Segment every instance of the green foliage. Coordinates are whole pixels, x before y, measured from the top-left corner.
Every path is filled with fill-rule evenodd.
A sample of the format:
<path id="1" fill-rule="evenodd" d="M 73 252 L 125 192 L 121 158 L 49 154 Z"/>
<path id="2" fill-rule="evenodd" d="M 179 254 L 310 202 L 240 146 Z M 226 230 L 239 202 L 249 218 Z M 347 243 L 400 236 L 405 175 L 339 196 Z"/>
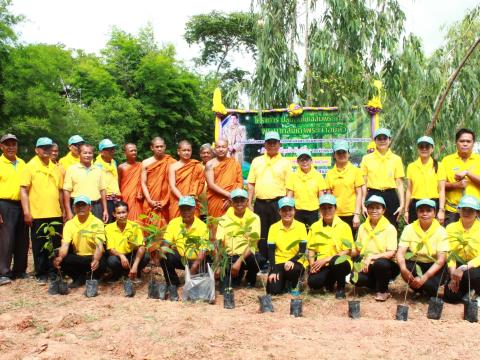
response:
<path id="1" fill-rule="evenodd" d="M 55 251 L 53 241 L 54 237 L 61 237 L 61 235 L 56 231 L 55 226 L 62 225 L 61 222 L 53 221 L 49 223 L 43 223 L 37 230 L 36 234 L 44 234 L 37 237 L 46 239 L 45 245 L 44 243 L 43 249 L 48 252 L 49 258 L 53 258 L 55 255 Z"/>

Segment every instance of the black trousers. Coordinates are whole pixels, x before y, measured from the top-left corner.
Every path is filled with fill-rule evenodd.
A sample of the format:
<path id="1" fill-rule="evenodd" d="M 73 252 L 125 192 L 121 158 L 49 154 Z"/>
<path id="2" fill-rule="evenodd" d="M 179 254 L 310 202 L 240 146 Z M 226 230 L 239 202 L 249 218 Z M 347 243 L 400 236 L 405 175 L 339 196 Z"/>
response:
<path id="1" fill-rule="evenodd" d="M 228 264 L 225 272 L 225 276 L 221 280 L 221 285 L 222 289 L 230 288 L 230 287 L 234 288 L 239 286 L 244 276 L 246 277 L 247 283 L 253 286 L 255 285 L 257 276 L 259 269 L 258 265 L 257 265 L 259 255 L 252 254 L 243 260 L 240 270 L 236 277 L 231 276 L 231 284 L 230 281 L 230 270 L 231 266 L 239 259 L 239 255 L 229 256 L 228 259 Z M 257 260 L 256 262 L 255 256 Z"/>
<path id="2" fill-rule="evenodd" d="M 280 220 L 279 210 L 278 205 L 278 200 L 282 197 L 276 197 L 278 198 L 268 200 L 256 199 L 254 205 L 254 212 L 260 217 L 261 225 L 261 230 L 260 239 L 258 243 L 258 247 L 259 251 L 263 258 L 261 262 L 265 262 L 268 258 L 268 251 L 267 242 L 268 232 L 271 225 Z"/>
<path id="3" fill-rule="evenodd" d="M 393 225 L 398 229 L 397 219 L 397 215 L 393 215 L 400 205 L 398 195 L 395 189 L 380 190 L 374 189 L 369 188 L 367 194 L 366 199 L 369 199 L 373 195 L 381 196 L 384 200 L 386 204 L 386 210 L 384 215 L 390 222 Z"/>
<path id="4" fill-rule="evenodd" d="M 446 280 L 447 274 L 445 266 L 437 272 L 434 276 L 426 281 L 422 287 L 418 289 L 413 289 L 417 292 L 423 292 L 428 296 L 433 297 L 437 295 L 438 289 Z M 412 273 L 414 277 L 420 276 L 416 270 L 415 262 L 411 260 L 406 260 L 406 266 L 408 270 Z M 429 268 L 435 263 L 425 263 L 417 262 L 416 264 L 420 267 L 423 274 L 429 270 Z"/>
<path id="5" fill-rule="evenodd" d="M 451 223 L 456 222 L 460 219 L 460 215 L 461 214 L 448 211 L 445 211 L 445 218 L 443 226 L 445 227 Z"/>
<path id="6" fill-rule="evenodd" d="M 410 202 L 408 210 L 409 214 L 409 223 L 411 223 L 417 220 L 418 219 L 416 211 L 416 204 L 420 199 L 414 199 L 412 198 Z M 439 208 L 439 199 L 437 198 L 431 198 L 431 200 L 435 201 L 436 205 L 436 212 L 438 212 Z"/>
<path id="7" fill-rule="evenodd" d="M 475 291 L 478 296 L 480 293 L 480 268 L 478 267 L 465 271 L 460 282 L 459 287 L 459 292 L 455 293 L 448 288 L 450 278 L 445 285 L 444 296 L 445 301 L 452 303 L 456 303 L 461 301 L 463 297 L 468 293 L 469 287 L 468 282 L 470 278 L 470 289 Z"/>
<path id="8" fill-rule="evenodd" d="M 180 282 L 179 278 L 176 272 L 176 269 L 183 270 L 185 269 L 185 265 L 182 262 L 182 258 L 176 250 L 174 254 L 170 253 L 166 253 L 166 259 L 161 259 L 160 264 L 162 268 L 164 276 L 168 285 L 174 285 L 179 286 Z M 191 268 L 193 261 L 189 259 L 188 264 L 189 268 Z M 200 272 L 202 271 L 200 268 Z"/>
<path id="9" fill-rule="evenodd" d="M 279 279 L 275 281 L 268 281 L 267 283 L 266 290 L 268 294 L 277 295 L 284 293 L 287 289 L 286 288 L 286 284 L 288 280 L 292 287 L 296 287 L 298 283 L 300 277 L 304 271 L 304 267 L 299 263 L 295 261 L 294 266 L 291 270 L 287 271 L 284 267 L 284 263 L 276 264 L 272 270 L 269 275 L 272 273 L 278 274 Z"/>
<path id="10" fill-rule="evenodd" d="M 28 259 L 28 249 L 29 245 L 28 240 L 27 233 L 20 201 L 4 200 L 0 199 L 0 211 L 3 221 L 0 225 L 0 276 L 21 274 L 26 272 Z M 13 259 L 13 267 L 11 270 L 12 257 Z"/>
<path id="11" fill-rule="evenodd" d="M 349 262 L 345 261 L 341 263 L 335 265 L 335 261 L 339 257 L 335 255 L 327 266 L 322 267 L 320 271 L 316 273 L 310 273 L 308 279 L 308 286 L 313 289 L 320 289 L 326 287 L 328 291 L 333 291 L 336 283 L 337 287 L 337 290 L 344 289 L 346 284 L 345 277 L 349 274 L 351 270 L 351 266 Z"/>
<path id="12" fill-rule="evenodd" d="M 311 226 L 314 223 L 319 220 L 319 209 L 311 211 L 307 210 L 297 210 L 296 208 L 295 214 L 295 218 L 296 220 L 301 222 L 306 225 L 307 229 L 308 230 Z"/>
<path id="13" fill-rule="evenodd" d="M 61 268 L 64 273 L 69 276 L 74 280 L 79 279 L 87 279 L 87 274 L 91 274 L 91 264 L 93 257 L 92 255 L 84 256 L 79 255 L 72 253 L 68 253 L 61 263 Z M 102 256 L 99 262 L 99 265 L 97 269 L 93 274 L 93 277 L 97 279 L 106 271 L 106 260 L 105 256 Z"/>
<path id="14" fill-rule="evenodd" d="M 113 279 L 118 279 L 123 276 L 127 276 L 129 274 L 129 270 L 122 267 L 121 261 L 119 257 L 114 255 L 110 255 L 107 259 L 107 264 L 109 269 L 111 270 Z M 147 250 L 142 259 L 139 263 L 137 271 L 137 277 L 140 278 L 143 270 L 148 264 L 150 260 L 150 257 Z M 133 251 L 125 255 L 130 263 L 130 267 L 134 262 L 136 257 L 137 251 Z"/>
<path id="15" fill-rule="evenodd" d="M 61 217 L 57 218 L 34 219 L 32 222 L 31 231 L 31 242 L 34 264 L 35 273 L 37 277 L 41 277 L 51 275 L 55 273 L 55 270 L 52 263 L 52 259 L 54 255 L 49 253 L 44 247 L 47 242 L 44 231 L 45 227 L 52 222 L 58 222 L 58 225 L 51 225 L 54 227 L 57 234 L 52 239 L 53 249 L 58 249 L 61 244 L 62 232 L 63 226 Z"/>
<path id="16" fill-rule="evenodd" d="M 383 293 L 388 292 L 388 285 L 390 280 L 395 279 L 398 275 L 400 271 L 398 265 L 393 261 L 389 259 L 380 258 L 371 263 L 368 269 L 368 273 L 360 272 L 359 275 L 358 280 L 355 286 L 363 287 L 367 287 L 378 292 Z"/>
<path id="17" fill-rule="evenodd" d="M 349 216 L 339 216 L 339 218 L 343 221 L 348 224 L 352 231 L 353 238 L 356 239 L 357 232 L 358 228 L 354 228 L 353 225 L 353 215 Z"/>

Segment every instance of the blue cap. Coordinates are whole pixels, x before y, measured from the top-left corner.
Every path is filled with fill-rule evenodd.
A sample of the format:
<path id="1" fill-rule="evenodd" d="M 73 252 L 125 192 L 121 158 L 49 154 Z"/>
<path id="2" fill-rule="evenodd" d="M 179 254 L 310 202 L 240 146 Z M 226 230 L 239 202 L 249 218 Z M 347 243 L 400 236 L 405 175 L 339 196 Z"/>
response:
<path id="1" fill-rule="evenodd" d="M 311 158 L 312 158 L 312 154 L 310 150 L 308 149 L 302 149 L 298 151 L 296 155 L 297 157 L 297 159 L 302 156 L 307 156 Z"/>
<path id="2" fill-rule="evenodd" d="M 278 133 L 279 132 L 273 131 L 269 131 L 265 133 L 265 135 L 264 140 L 266 141 L 271 140 L 275 140 L 280 141 L 280 137 Z"/>
<path id="3" fill-rule="evenodd" d="M 196 205 L 195 199 L 193 197 L 189 196 L 184 196 L 179 199 L 179 201 L 178 205 L 181 206 L 186 206 L 195 207 Z"/>
<path id="4" fill-rule="evenodd" d="M 99 146 L 99 150 L 101 151 L 105 149 L 116 147 L 117 145 L 113 143 L 110 139 L 104 139 L 100 141 Z"/>
<path id="5" fill-rule="evenodd" d="M 76 197 L 75 196 L 73 204 L 75 204 L 74 205 L 81 202 L 88 204 L 86 205 L 91 205 L 91 201 L 90 198 L 84 195 L 80 195 Z"/>
<path id="6" fill-rule="evenodd" d="M 480 211 L 480 205 L 479 200 L 475 197 L 468 195 L 466 195 L 461 198 L 457 207 L 458 208 L 471 208 L 478 211 L 479 209 Z"/>
<path id="7" fill-rule="evenodd" d="M 421 143 L 427 143 L 433 146 L 434 146 L 434 142 L 432 138 L 428 136 L 423 136 L 417 139 L 417 145 Z"/>
<path id="8" fill-rule="evenodd" d="M 435 201 L 432 200 L 427 198 L 428 199 L 422 199 L 416 202 L 416 209 L 417 209 L 421 206 L 428 206 L 432 208 L 436 209 L 436 205 Z"/>
<path id="9" fill-rule="evenodd" d="M 278 201 L 278 205 L 280 209 L 286 206 L 293 207 L 295 207 L 295 202 L 293 198 L 287 197 L 283 197 Z"/>
<path id="10" fill-rule="evenodd" d="M 367 206 L 370 204 L 374 203 L 378 203 L 386 207 L 386 204 L 384 200 L 381 196 L 373 195 L 371 197 L 365 201 L 365 206 Z"/>
<path id="11" fill-rule="evenodd" d="M 248 199 L 248 194 L 246 190 L 242 189 L 236 189 L 232 191 L 230 195 L 232 199 L 238 197 L 242 197 Z"/>
<path id="12" fill-rule="evenodd" d="M 376 130 L 374 134 L 374 140 L 377 136 L 381 135 L 384 135 L 390 138 L 392 137 L 391 132 L 389 129 L 384 128 L 380 128 Z"/>
<path id="13" fill-rule="evenodd" d="M 83 138 L 79 135 L 74 135 L 70 137 L 68 141 L 68 145 L 71 145 L 85 142 Z"/>
<path id="14" fill-rule="evenodd" d="M 345 140 L 338 140 L 340 141 L 336 141 L 333 146 L 333 150 L 334 152 L 342 150 L 347 151 L 349 151 L 349 145 L 347 141 Z"/>
<path id="15" fill-rule="evenodd" d="M 40 137 L 42 138 L 38 138 L 36 143 L 36 147 L 47 146 L 52 146 L 53 144 L 53 140 L 47 137 Z"/>
<path id="16" fill-rule="evenodd" d="M 325 204 L 335 205 L 336 207 L 337 201 L 336 203 L 336 198 L 334 195 L 330 194 L 325 194 L 321 196 L 320 195 L 319 202 L 320 205 Z"/>

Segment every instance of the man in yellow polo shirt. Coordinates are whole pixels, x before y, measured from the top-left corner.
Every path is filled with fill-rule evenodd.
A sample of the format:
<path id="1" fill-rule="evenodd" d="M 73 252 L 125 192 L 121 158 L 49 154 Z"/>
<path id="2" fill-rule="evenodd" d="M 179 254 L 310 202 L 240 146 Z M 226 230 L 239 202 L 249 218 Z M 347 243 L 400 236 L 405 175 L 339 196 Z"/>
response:
<path id="1" fill-rule="evenodd" d="M 91 214 L 91 201 L 86 195 L 78 195 L 74 201 L 74 209 L 76 214 L 74 218 L 66 222 L 63 231 L 63 237 L 58 256 L 54 259 L 53 263 L 56 268 L 60 269 L 66 274 L 71 277 L 73 281 L 69 285 L 70 288 L 76 288 L 84 285 L 88 274 L 93 272 L 93 276 L 97 279 L 106 271 L 106 261 L 103 256 L 105 239 L 104 223 Z"/>
<path id="2" fill-rule="evenodd" d="M 68 219 L 72 219 L 73 215 L 71 207 L 71 198 L 81 195 L 87 195 L 92 203 L 92 214 L 106 223 L 108 220 L 108 214 L 106 198 L 106 188 L 103 171 L 99 167 L 92 165 L 93 155 L 93 146 L 89 144 L 82 144 L 80 147 L 80 163 L 70 166 L 66 173 L 63 186 L 64 194 L 64 203 L 66 214 Z"/>
<path id="3" fill-rule="evenodd" d="M 476 138 L 475 134 L 472 130 L 466 129 L 459 129 L 456 134 L 456 142 L 457 152 L 446 156 L 442 161 L 446 173 L 445 194 L 445 215 L 444 226 L 459 220 L 459 216 L 457 210 L 457 206 L 462 196 L 470 195 L 480 199 L 480 155 L 473 153 L 473 148 Z"/>
<path id="4" fill-rule="evenodd" d="M 28 245 L 28 240 L 26 236 L 25 226 L 20 199 L 20 179 L 25 167 L 24 161 L 17 157 L 17 151 L 18 141 L 15 135 L 11 134 L 5 134 L 0 139 L 0 148 L 2 151 L 0 158 L 0 285 L 9 284 L 13 278 L 25 278 L 26 276 Z M 10 270 L 12 258 L 14 263 L 12 271 Z"/>
<path id="5" fill-rule="evenodd" d="M 80 145 L 85 143 L 84 139 L 79 135 L 74 135 L 69 138 L 68 143 L 69 148 L 70 152 L 59 160 L 59 164 L 64 168 L 64 172 L 72 165 L 76 164 L 80 162 L 80 155 L 79 157 L 80 149 L 79 151 Z"/>
<path id="6" fill-rule="evenodd" d="M 278 205 L 278 200 L 287 194 L 286 182 L 288 177 L 292 171 L 290 160 L 284 158 L 280 153 L 280 137 L 278 133 L 274 131 L 270 131 L 265 134 L 265 154 L 264 154 L 253 159 L 247 180 L 248 184 L 248 207 L 260 216 L 261 222 L 261 238 L 258 245 L 259 252 L 262 257 L 262 263 L 266 264 L 268 256 L 267 241 L 268 231 L 271 225 L 280 220 Z"/>
<path id="7" fill-rule="evenodd" d="M 120 199 L 119 178 L 118 180 L 117 164 L 114 158 L 116 145 L 109 139 L 103 139 L 99 144 L 100 155 L 99 153 L 94 164 L 98 167 L 102 169 L 104 176 L 106 191 L 107 206 L 109 217 L 109 222 L 115 221 L 113 215 L 114 207 L 114 203 Z"/>
<path id="8" fill-rule="evenodd" d="M 52 265 L 49 252 L 43 248 L 47 240 L 44 236 L 44 232 L 42 226 L 52 225 L 58 235 L 53 236 L 51 240 L 54 248 L 60 247 L 63 218 L 62 219 L 63 207 L 63 194 L 61 188 L 61 173 L 59 169 L 50 159 L 53 142 L 50 138 L 42 137 L 37 140 L 35 150 L 36 155 L 27 164 L 20 181 L 21 189 L 21 199 L 25 222 L 30 228 L 35 274 L 37 281 L 41 284 L 46 284 L 49 276 L 51 280 L 55 280 L 56 276 L 55 271 Z"/>

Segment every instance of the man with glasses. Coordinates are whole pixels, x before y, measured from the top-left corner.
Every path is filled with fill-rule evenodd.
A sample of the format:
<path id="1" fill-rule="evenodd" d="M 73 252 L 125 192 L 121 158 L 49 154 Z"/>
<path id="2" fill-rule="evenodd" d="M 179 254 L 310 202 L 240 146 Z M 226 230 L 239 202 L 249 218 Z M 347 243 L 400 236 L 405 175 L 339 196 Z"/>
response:
<path id="1" fill-rule="evenodd" d="M 83 138 L 79 135 L 74 135 L 69 138 L 68 142 L 69 150 L 70 150 L 68 154 L 63 157 L 59 160 L 59 164 L 63 166 L 64 172 L 72 165 L 76 164 L 80 162 L 79 151 L 80 144 L 81 145 L 85 143 L 85 142 Z"/>

